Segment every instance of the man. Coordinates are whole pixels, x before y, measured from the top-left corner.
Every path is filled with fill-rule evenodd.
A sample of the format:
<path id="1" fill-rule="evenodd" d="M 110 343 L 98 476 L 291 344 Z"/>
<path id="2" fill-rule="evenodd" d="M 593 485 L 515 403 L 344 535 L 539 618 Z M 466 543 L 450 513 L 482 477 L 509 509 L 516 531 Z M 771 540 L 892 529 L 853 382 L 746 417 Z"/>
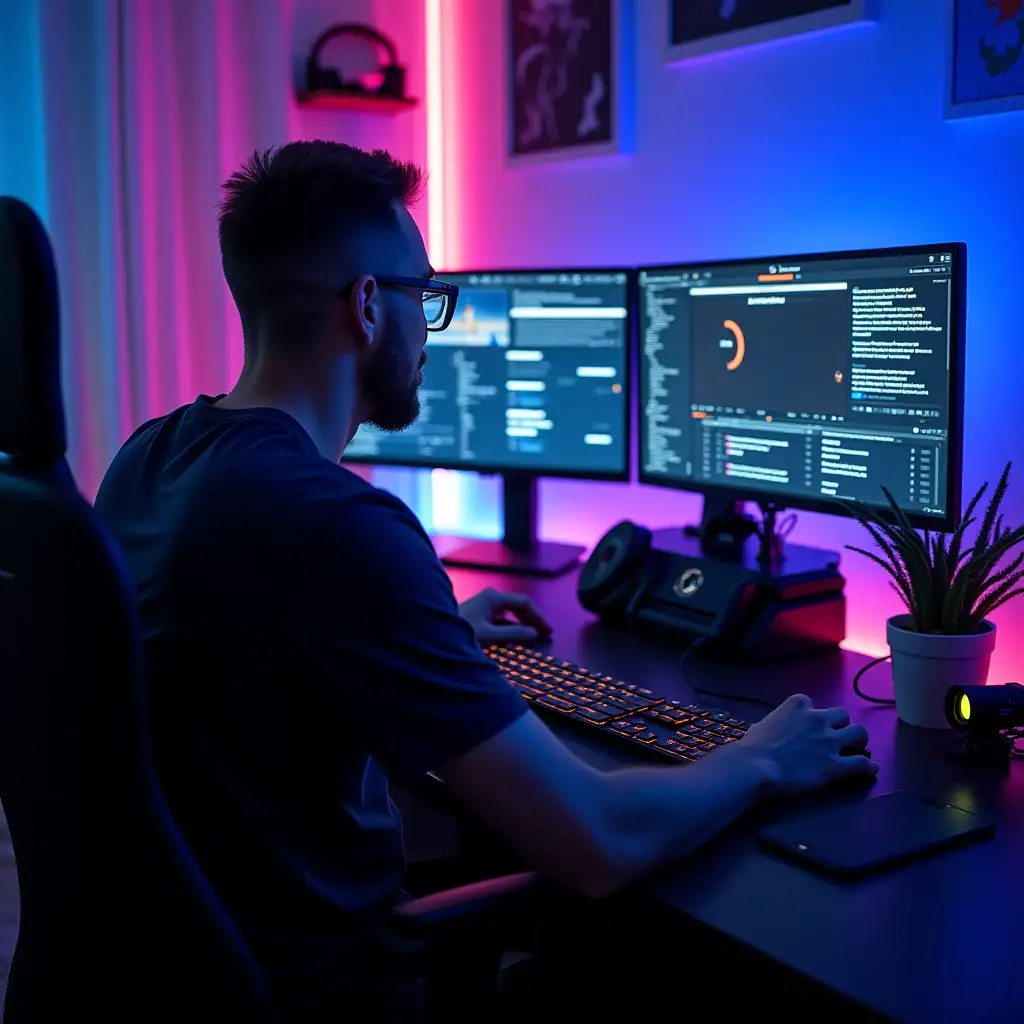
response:
<path id="1" fill-rule="evenodd" d="M 227 182 L 219 226 L 223 268 L 243 324 L 246 357 L 240 379 L 226 396 L 206 397 L 140 428 L 116 456 L 96 500 L 119 543 L 138 590 L 145 640 L 153 668 L 152 715 L 158 766 L 169 802 L 200 862 L 248 940 L 292 1020 L 310 1019 L 350 1000 L 350 987 L 373 972 L 381 920 L 400 895 L 404 868 L 400 826 L 386 781 L 438 771 L 454 794 L 549 877 L 594 898 L 694 849 L 766 794 L 801 791 L 878 768 L 864 756 L 840 757 L 841 749 L 863 747 L 867 734 L 840 710 L 814 711 L 806 697 L 792 698 L 740 740 L 694 766 L 597 773 L 582 763 L 536 718 L 481 652 L 481 640 L 535 638 L 548 628 L 527 599 L 488 592 L 460 607 L 425 533 L 405 505 L 339 466 L 339 458 L 361 422 L 399 431 L 415 421 L 427 331 L 450 323 L 454 297 L 433 272 L 408 206 L 417 197 L 421 173 L 381 151 L 366 153 L 334 142 L 302 142 L 259 154 Z"/>

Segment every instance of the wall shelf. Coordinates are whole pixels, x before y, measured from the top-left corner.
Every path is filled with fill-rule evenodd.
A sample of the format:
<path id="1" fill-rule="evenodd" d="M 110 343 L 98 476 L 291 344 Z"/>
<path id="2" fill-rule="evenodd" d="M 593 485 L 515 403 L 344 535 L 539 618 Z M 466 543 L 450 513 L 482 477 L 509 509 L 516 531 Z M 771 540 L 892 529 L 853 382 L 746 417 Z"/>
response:
<path id="1" fill-rule="evenodd" d="M 300 105 L 325 109 L 391 114 L 411 109 L 417 105 L 418 101 L 410 97 L 399 98 L 355 92 L 348 93 L 323 90 L 299 94 L 297 98 Z"/>

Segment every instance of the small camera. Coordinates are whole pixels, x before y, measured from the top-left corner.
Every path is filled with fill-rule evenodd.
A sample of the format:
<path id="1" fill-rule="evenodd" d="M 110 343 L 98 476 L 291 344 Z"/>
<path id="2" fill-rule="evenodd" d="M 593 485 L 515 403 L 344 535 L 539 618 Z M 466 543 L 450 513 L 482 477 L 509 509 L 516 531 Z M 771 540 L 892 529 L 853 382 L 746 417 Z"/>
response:
<path id="1" fill-rule="evenodd" d="M 951 687 L 945 696 L 945 714 L 950 725 L 962 734 L 962 742 L 949 755 L 960 760 L 1006 763 L 1014 751 L 1014 742 L 1024 724 L 1024 686 L 1018 683 L 1008 683 L 1004 685 Z"/>

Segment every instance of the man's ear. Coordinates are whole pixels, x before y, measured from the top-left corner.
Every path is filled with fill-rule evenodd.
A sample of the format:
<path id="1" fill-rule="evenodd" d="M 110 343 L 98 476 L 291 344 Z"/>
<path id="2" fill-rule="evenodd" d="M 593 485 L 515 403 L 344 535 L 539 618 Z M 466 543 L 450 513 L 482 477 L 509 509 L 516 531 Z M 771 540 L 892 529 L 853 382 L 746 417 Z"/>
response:
<path id="1" fill-rule="evenodd" d="M 349 300 L 355 328 L 354 334 L 361 347 L 369 347 L 377 338 L 383 322 L 383 310 L 381 290 L 375 279 L 369 275 L 363 275 L 355 281 L 351 289 Z"/>

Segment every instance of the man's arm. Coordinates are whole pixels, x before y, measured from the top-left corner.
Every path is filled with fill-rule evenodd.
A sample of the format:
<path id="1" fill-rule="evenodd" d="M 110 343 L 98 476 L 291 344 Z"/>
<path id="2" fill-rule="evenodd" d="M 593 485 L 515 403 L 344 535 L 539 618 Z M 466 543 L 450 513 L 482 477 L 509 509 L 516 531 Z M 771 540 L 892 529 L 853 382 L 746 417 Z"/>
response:
<path id="1" fill-rule="evenodd" d="M 565 886 L 591 897 L 602 897 L 643 874 L 682 857 L 718 833 L 766 794 L 812 789 L 842 776 L 875 774 L 877 767 L 864 756 L 840 756 L 844 748 L 863 746 L 867 738 L 862 726 L 852 726 L 842 710 L 815 711 L 806 697 L 792 697 L 742 739 L 689 766 L 640 767 L 605 773 L 589 767 L 573 754 L 532 714 L 445 766 L 440 773 L 455 796 L 517 848 L 538 869 Z"/>
<path id="2" fill-rule="evenodd" d="M 380 761 L 393 778 L 413 777 L 436 770 L 465 804 L 553 879 L 591 895 L 601 895 L 691 850 L 749 807 L 761 793 L 820 785 L 836 776 L 873 770 L 867 758 L 839 758 L 840 748 L 863 745 L 867 734 L 840 712 L 813 711 L 807 698 L 793 699 L 749 730 L 746 737 L 689 766 L 598 773 L 574 756 L 541 722 L 481 650 L 468 623 L 459 614 L 452 587 L 421 528 L 404 505 L 382 493 L 368 490 L 360 499 L 337 507 L 320 501 L 324 516 L 319 528 L 305 531 L 300 583 L 283 594 L 282 611 L 305 670 L 338 710 L 338 727 Z"/>

